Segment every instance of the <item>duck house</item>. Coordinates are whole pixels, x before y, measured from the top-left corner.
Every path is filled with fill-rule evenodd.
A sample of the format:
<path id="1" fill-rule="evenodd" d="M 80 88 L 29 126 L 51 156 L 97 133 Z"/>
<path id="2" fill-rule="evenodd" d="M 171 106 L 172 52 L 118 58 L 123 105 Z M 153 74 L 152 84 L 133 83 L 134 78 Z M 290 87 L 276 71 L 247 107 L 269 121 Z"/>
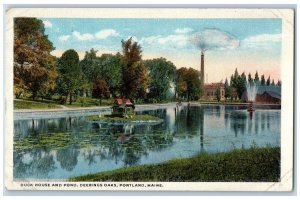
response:
<path id="1" fill-rule="evenodd" d="M 118 117 L 131 118 L 134 116 L 134 111 L 135 107 L 133 103 L 132 103 L 130 99 L 120 98 L 115 98 L 112 105 L 112 116 Z"/>

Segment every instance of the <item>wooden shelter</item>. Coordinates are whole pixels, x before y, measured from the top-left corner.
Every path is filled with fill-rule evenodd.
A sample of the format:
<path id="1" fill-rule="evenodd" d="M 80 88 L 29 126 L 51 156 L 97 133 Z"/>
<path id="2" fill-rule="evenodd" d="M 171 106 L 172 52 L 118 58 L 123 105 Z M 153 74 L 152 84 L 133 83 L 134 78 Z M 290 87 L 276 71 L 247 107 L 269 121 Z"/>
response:
<path id="1" fill-rule="evenodd" d="M 134 111 L 135 107 L 133 103 L 132 103 L 130 99 L 121 98 L 117 98 L 113 100 L 112 109 L 112 116 L 119 117 L 132 118 L 134 115 Z"/>

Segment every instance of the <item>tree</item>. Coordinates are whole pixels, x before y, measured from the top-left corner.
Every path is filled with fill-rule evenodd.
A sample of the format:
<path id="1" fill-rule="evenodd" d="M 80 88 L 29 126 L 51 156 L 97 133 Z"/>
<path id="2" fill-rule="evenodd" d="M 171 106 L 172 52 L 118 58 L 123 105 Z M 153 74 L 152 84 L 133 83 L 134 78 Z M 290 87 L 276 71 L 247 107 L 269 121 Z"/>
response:
<path id="1" fill-rule="evenodd" d="M 249 85 L 253 85 L 254 80 L 252 78 L 250 72 L 248 75 L 248 83 Z"/>
<path id="2" fill-rule="evenodd" d="M 147 72 L 146 68 L 142 62 L 141 63 L 142 54 L 141 56 L 142 51 L 140 46 L 137 42 L 133 42 L 131 37 L 130 39 L 126 40 L 127 41 L 122 40 L 123 58 L 126 64 L 123 66 L 122 70 L 122 74 L 121 93 L 128 98 L 136 98 L 144 96 L 146 93 L 147 88 L 149 81 L 148 73 Z"/>
<path id="3" fill-rule="evenodd" d="M 280 80 L 279 79 L 276 85 L 278 86 L 282 86 L 280 85 L 282 84 Z"/>
<path id="4" fill-rule="evenodd" d="M 198 100 L 200 96 L 201 89 L 200 88 L 200 72 L 192 68 L 189 68 L 187 72 L 186 80 L 187 84 L 187 91 L 188 101 L 191 100 Z"/>
<path id="5" fill-rule="evenodd" d="M 44 34 L 45 30 L 42 20 L 34 18 L 15 18 L 14 21 L 14 90 L 16 97 L 20 97 L 23 92 L 27 91 L 31 92 L 32 99 L 35 99 L 38 95 L 40 91 L 42 95 L 55 87 L 55 81 L 57 74 L 55 63 L 55 57 L 50 54 L 51 51 L 54 50 L 53 44 L 49 41 L 48 36 Z"/>
<path id="6" fill-rule="evenodd" d="M 176 69 L 175 65 L 172 62 L 168 61 L 164 58 L 155 58 L 157 59 L 153 59 L 144 61 L 144 63 L 147 68 L 149 72 L 150 80 L 151 80 L 149 88 L 150 89 L 149 93 L 149 97 L 161 100 L 165 100 L 167 97 L 167 93 L 171 86 L 170 87 L 171 82 L 174 82 L 175 77 Z"/>
<path id="7" fill-rule="evenodd" d="M 225 89 L 225 97 L 226 99 L 230 97 L 230 86 L 229 86 L 227 78 L 226 77 L 224 85 Z"/>
<path id="8" fill-rule="evenodd" d="M 106 97 L 107 99 L 109 96 L 109 89 L 107 84 L 105 80 L 101 79 L 96 79 L 93 83 L 93 96 L 97 98 L 99 98 L 100 102 L 100 106 L 102 103 L 102 98 Z"/>
<path id="9" fill-rule="evenodd" d="M 237 93 L 238 98 L 241 99 L 243 93 L 246 89 L 246 87 L 247 81 L 246 76 L 244 72 L 239 76 L 238 75 L 236 87 Z"/>
<path id="10" fill-rule="evenodd" d="M 176 77 L 176 94 L 179 96 L 177 97 L 183 98 L 181 97 L 186 97 L 187 93 L 187 86 L 186 77 L 185 79 L 187 72 L 187 68 L 183 67 L 179 69 L 176 72 L 177 76 Z"/>
<path id="11" fill-rule="evenodd" d="M 274 86 L 275 86 L 275 83 L 273 78 L 272 81 L 271 85 Z"/>
<path id="12" fill-rule="evenodd" d="M 266 82 L 266 85 L 269 86 L 270 86 L 270 76 L 269 76 Z"/>
<path id="13" fill-rule="evenodd" d="M 217 88 L 216 92 L 216 96 L 218 101 L 219 102 L 221 98 L 220 85 L 218 85 Z"/>
<path id="14" fill-rule="evenodd" d="M 260 81 L 259 79 L 258 72 L 256 70 L 254 81 L 255 85 L 259 85 Z"/>
<path id="15" fill-rule="evenodd" d="M 109 88 L 110 92 L 113 96 L 118 96 L 120 93 L 120 87 L 122 79 L 122 68 L 125 67 L 125 63 L 120 53 L 115 54 L 117 55 L 108 54 L 104 54 L 100 57 L 98 59 L 96 67 L 95 72 L 94 72 L 97 78 L 100 78 L 105 80 Z"/>
<path id="16" fill-rule="evenodd" d="M 181 68 L 177 70 L 177 77 L 176 86 L 176 90 L 180 98 L 181 97 L 186 97 L 186 98 L 188 101 L 193 100 L 198 100 L 200 96 L 200 80 L 199 75 L 200 75 L 199 71 L 196 70 L 192 68 L 186 69 L 188 68 Z"/>
<path id="17" fill-rule="evenodd" d="M 75 93 L 80 87 L 80 85 L 82 78 L 82 70 L 79 64 L 79 58 L 78 54 L 75 50 L 71 49 L 64 52 L 61 57 L 58 61 L 58 67 L 59 71 L 58 84 L 59 91 L 61 95 L 69 96 L 69 104 L 72 104 L 72 97 Z"/>
<path id="18" fill-rule="evenodd" d="M 264 86 L 266 84 L 264 75 L 262 75 L 261 78 L 261 86 Z"/>

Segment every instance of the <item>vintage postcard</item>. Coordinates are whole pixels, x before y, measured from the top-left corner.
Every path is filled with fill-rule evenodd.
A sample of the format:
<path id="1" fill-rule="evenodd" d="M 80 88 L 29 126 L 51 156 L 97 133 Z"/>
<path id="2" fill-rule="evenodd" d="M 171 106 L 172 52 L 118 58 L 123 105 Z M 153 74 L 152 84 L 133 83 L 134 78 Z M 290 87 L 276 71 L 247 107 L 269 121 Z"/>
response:
<path id="1" fill-rule="evenodd" d="M 294 21 L 294 9 L 252 9 L 134 8 L 72 8 L 13 8 L 7 10 L 5 18 L 6 89 L 5 106 L 5 182 L 7 190 L 70 190 L 149 191 L 291 191 L 293 187 L 293 155 Z"/>

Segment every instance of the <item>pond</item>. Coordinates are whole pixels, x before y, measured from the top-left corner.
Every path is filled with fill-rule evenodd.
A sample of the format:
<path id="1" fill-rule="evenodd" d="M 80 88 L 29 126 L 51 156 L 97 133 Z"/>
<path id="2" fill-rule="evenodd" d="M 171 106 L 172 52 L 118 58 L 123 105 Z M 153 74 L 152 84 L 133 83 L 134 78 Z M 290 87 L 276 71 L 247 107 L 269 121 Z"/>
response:
<path id="1" fill-rule="evenodd" d="M 14 121 L 14 179 L 65 179 L 75 176 L 104 171 L 108 171 L 126 166 L 163 162 L 171 159 L 189 157 L 202 152 L 212 153 L 229 151 L 233 149 L 248 148 L 254 145 L 259 147 L 270 146 L 280 146 L 280 123 L 281 113 L 280 109 L 267 107 L 256 108 L 255 112 L 251 115 L 246 111 L 246 106 L 203 105 L 177 106 L 172 104 L 162 108 L 142 109 L 138 113 L 154 115 L 163 119 L 163 123 L 155 124 L 125 124 L 121 125 L 103 124 L 86 120 L 86 115 L 64 116 L 60 118 L 19 119 Z"/>

